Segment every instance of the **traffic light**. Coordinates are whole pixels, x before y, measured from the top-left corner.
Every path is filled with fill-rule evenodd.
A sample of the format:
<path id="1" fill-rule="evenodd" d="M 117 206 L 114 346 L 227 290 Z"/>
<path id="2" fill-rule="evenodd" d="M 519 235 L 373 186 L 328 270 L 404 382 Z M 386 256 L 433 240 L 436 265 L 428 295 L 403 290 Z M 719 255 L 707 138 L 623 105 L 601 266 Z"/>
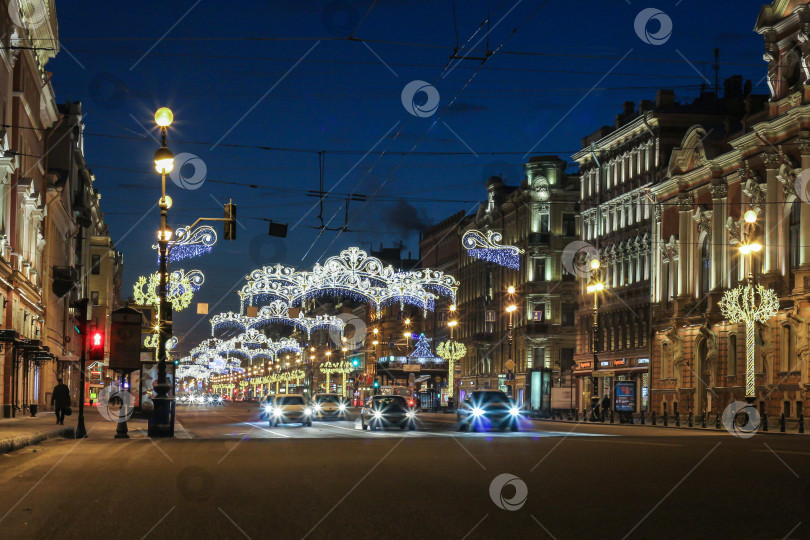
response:
<path id="1" fill-rule="evenodd" d="M 90 334 L 89 353 L 89 359 L 95 361 L 104 360 L 104 350 L 105 336 L 103 331 L 95 330 Z"/>
<path id="2" fill-rule="evenodd" d="M 236 239 L 236 216 L 237 210 L 236 205 L 231 202 L 224 204 L 224 238 L 227 240 L 232 240 Z"/>
<path id="3" fill-rule="evenodd" d="M 373 385 L 374 388 L 379 388 L 380 385 L 379 380 L 375 379 Z"/>
<path id="4" fill-rule="evenodd" d="M 180 359 L 176 358 L 173 360 L 173 364 L 176 366 L 180 365 L 179 364 L 179 360 Z"/>
<path id="5" fill-rule="evenodd" d="M 352 363 L 353 367 L 357 368 L 359 365 L 359 360 L 355 358 L 355 359 L 352 360 Z"/>

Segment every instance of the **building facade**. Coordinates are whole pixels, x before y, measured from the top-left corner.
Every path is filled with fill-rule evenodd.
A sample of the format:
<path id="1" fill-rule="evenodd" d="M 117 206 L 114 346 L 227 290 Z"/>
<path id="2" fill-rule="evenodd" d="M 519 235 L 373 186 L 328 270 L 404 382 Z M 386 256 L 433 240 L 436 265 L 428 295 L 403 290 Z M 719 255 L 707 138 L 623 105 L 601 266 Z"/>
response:
<path id="1" fill-rule="evenodd" d="M 767 104 L 751 100 L 742 125 L 726 137 L 712 141 L 705 136 L 712 127 L 700 122 L 691 127 L 671 156 L 669 177 L 652 191 L 658 205 L 654 239 L 660 250 L 654 264 L 660 278 L 654 285 L 655 300 L 658 304 L 652 350 L 653 364 L 653 409 L 661 413 L 692 413 L 697 419 L 708 413 L 710 422 L 732 402 L 745 400 L 746 350 L 745 326 L 726 321 L 717 304 L 724 292 L 745 282 L 749 273 L 756 282 L 777 292 L 780 308 L 776 316 L 756 326 L 754 364 L 757 408 L 768 415 L 795 418 L 804 413 L 808 381 L 808 323 L 810 319 L 810 208 L 805 170 L 810 166 L 810 54 L 807 44 L 810 33 L 810 6 L 808 2 L 777 1 L 763 7 L 757 20 L 756 31 L 763 36 L 770 94 Z M 747 231 L 765 247 L 750 257 L 742 255 L 737 247 L 748 240 L 743 216 L 749 209 L 757 213 L 756 231 Z"/>
<path id="2" fill-rule="evenodd" d="M 477 212 L 470 215 L 456 214 L 425 233 L 420 244 L 421 253 L 435 253 L 459 281 L 455 338 L 466 346 L 466 355 L 460 362 L 456 399 L 461 399 L 473 389 L 499 388 L 512 395 L 518 402 L 539 410 L 551 410 L 551 386 L 569 386 L 575 339 L 574 324 L 576 283 L 563 264 L 563 251 L 578 235 L 576 215 L 579 211 L 579 186 L 577 177 L 566 174 L 566 163 L 555 156 L 533 157 L 525 166 L 526 177 L 520 186 L 508 186 L 499 177 L 492 177 L 486 182 L 487 200 L 479 205 Z M 502 237 L 501 244 L 521 249 L 519 268 L 515 269 L 470 256 L 460 245 L 466 231 L 499 232 Z"/>

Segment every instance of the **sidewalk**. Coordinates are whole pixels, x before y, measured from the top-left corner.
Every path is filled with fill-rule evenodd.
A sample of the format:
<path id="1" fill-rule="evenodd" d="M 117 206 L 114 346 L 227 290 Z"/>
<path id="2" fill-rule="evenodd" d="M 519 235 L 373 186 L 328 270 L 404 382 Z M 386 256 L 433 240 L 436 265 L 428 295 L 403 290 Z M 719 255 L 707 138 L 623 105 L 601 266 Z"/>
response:
<path id="1" fill-rule="evenodd" d="M 57 425 L 55 419 L 55 413 L 51 411 L 38 412 L 37 417 L 22 416 L 0 419 L 0 453 L 7 453 L 31 445 L 37 444 L 49 438 L 60 437 L 74 438 L 75 416 L 67 417 L 65 425 Z"/>
<path id="2" fill-rule="evenodd" d="M 72 415 L 65 417 L 65 425 L 57 425 L 55 419 L 55 413 L 51 411 L 39 412 L 36 417 L 22 416 L 0 419 L 0 454 L 14 451 L 27 446 L 34 445 L 51 438 L 61 437 L 73 439 L 78 420 L 78 409 L 74 407 Z M 115 437 L 117 426 L 116 422 L 110 422 L 101 415 L 96 407 L 86 406 L 84 411 L 85 428 L 90 439 L 111 439 Z M 134 416 L 127 421 L 128 432 L 129 438 L 147 438 L 147 418 Z M 175 425 L 175 439 L 187 439 L 191 437 L 177 419 Z"/>

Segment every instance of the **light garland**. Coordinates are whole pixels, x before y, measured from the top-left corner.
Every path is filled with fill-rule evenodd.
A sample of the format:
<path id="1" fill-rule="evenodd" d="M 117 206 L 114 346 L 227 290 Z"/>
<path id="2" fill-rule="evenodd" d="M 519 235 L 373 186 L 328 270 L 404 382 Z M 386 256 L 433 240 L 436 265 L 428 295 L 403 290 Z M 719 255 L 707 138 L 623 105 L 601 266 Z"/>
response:
<path id="1" fill-rule="evenodd" d="M 198 290 L 204 282 L 204 274 L 198 270 L 187 271 L 180 269 L 171 272 L 168 285 L 167 299 L 172 305 L 173 311 L 181 311 L 189 306 L 194 292 Z M 136 304 L 158 306 L 160 302 L 158 291 L 160 277 L 157 272 L 148 277 L 140 276 L 133 287 L 133 296 Z"/>
<path id="2" fill-rule="evenodd" d="M 455 361 L 463 358 L 466 354 L 466 346 L 460 342 L 449 340 L 439 344 L 437 348 L 437 354 L 448 362 L 448 380 L 447 384 L 450 397 L 454 397 L 455 391 Z"/>
<path id="3" fill-rule="evenodd" d="M 302 312 L 296 317 L 290 317 L 289 312 L 289 305 L 281 300 L 274 300 L 268 305 L 261 308 L 255 318 L 231 312 L 222 313 L 211 317 L 212 335 L 216 335 L 216 331 L 222 328 L 236 328 L 245 331 L 261 329 L 276 323 L 291 325 L 307 332 L 307 337 L 311 340 L 311 331 L 321 328 L 336 328 L 342 338 L 345 325 L 345 321 L 339 317 L 328 315 L 319 315 L 312 317 L 305 317 Z"/>
<path id="4" fill-rule="evenodd" d="M 462 244 L 470 257 L 494 263 L 517 271 L 520 267 L 520 255 L 525 251 L 515 246 L 505 245 L 499 245 L 503 238 L 500 232 L 490 231 L 485 234 L 481 231 L 473 229 L 466 231 L 462 238 Z"/>
<path id="5" fill-rule="evenodd" d="M 756 321 L 764 323 L 778 313 L 779 301 L 776 292 L 761 285 L 755 285 L 749 284 L 726 291 L 718 304 L 724 317 L 732 323 L 745 323 L 746 331 L 746 397 L 755 397 L 755 338 L 754 334 Z"/>
<path id="6" fill-rule="evenodd" d="M 169 262 L 175 262 L 186 259 L 196 257 L 211 252 L 217 240 L 217 234 L 213 227 L 206 225 L 202 225 L 189 232 L 189 227 L 182 227 L 177 229 L 175 233 L 176 240 L 169 242 L 170 253 L 169 258 Z M 155 244 L 151 248 L 159 250 L 159 245 Z"/>

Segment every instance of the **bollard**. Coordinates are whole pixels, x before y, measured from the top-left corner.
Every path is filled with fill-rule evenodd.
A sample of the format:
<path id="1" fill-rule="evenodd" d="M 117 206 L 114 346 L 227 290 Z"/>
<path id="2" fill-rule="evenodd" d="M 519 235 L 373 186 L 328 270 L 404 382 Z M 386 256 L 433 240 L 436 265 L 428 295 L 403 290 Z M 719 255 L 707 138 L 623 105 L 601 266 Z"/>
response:
<path id="1" fill-rule="evenodd" d="M 780 419 L 780 432 L 784 434 L 786 427 L 786 422 L 785 415 L 786 414 L 782 413 Z"/>
<path id="2" fill-rule="evenodd" d="M 800 433 L 804 433 L 804 418 L 802 413 L 800 413 L 799 416 L 798 432 Z"/>
<path id="3" fill-rule="evenodd" d="M 704 411 L 702 416 L 701 425 L 702 428 L 706 428 L 707 426 L 707 413 L 708 412 Z"/>
<path id="4" fill-rule="evenodd" d="M 667 427 L 668 425 L 668 415 L 665 411 L 665 413 L 663 413 L 663 426 Z"/>
<path id="5" fill-rule="evenodd" d="M 609 416 L 609 423 L 612 424 L 614 423 L 614 412 L 611 408 Z"/>
<path id="6" fill-rule="evenodd" d="M 688 427 L 693 427 L 693 412 L 691 411 L 689 411 L 688 416 Z"/>
<path id="7" fill-rule="evenodd" d="M 720 430 L 721 428 L 721 416 L 719 412 L 718 412 L 716 416 L 715 425 L 715 429 Z"/>
<path id="8" fill-rule="evenodd" d="M 642 410 L 640 414 L 640 424 L 643 425 L 645 424 L 645 412 Z"/>
<path id="9" fill-rule="evenodd" d="M 768 430 L 768 420 L 767 413 L 763 412 L 762 414 L 762 418 L 761 423 L 763 432 L 767 432 Z"/>
<path id="10" fill-rule="evenodd" d="M 676 413 L 675 416 L 675 425 L 676 427 L 680 427 L 680 413 Z"/>
<path id="11" fill-rule="evenodd" d="M 657 425 L 656 412 L 653 410 L 651 414 L 651 422 L 653 426 Z"/>

